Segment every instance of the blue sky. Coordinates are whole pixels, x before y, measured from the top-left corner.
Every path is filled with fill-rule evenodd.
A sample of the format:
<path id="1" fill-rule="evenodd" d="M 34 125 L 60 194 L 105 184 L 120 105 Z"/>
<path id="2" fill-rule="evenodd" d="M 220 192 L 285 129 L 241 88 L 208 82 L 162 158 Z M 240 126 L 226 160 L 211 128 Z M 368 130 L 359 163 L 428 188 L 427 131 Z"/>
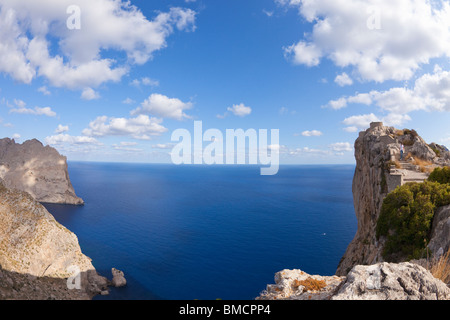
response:
<path id="1" fill-rule="evenodd" d="M 426 1 L 348 0 L 344 1 L 316 0 L 189 0 L 116 1 L 110 0 L 45 0 L 32 2 L 23 0 L 0 0 L 0 136 L 14 138 L 19 142 L 35 138 L 56 148 L 70 160 L 143 162 L 170 162 L 171 134 L 178 127 L 193 131 L 194 120 L 202 120 L 204 129 L 280 129 L 280 163 L 306 164 L 327 163 L 353 163 L 353 144 L 360 130 L 364 130 L 371 121 L 380 120 L 398 128 L 415 128 L 427 141 L 450 145 L 449 113 L 450 109 L 450 9 L 448 1 Z M 79 28 L 68 28 L 75 21 L 79 17 Z M 66 11 L 73 4 L 81 11 Z"/>

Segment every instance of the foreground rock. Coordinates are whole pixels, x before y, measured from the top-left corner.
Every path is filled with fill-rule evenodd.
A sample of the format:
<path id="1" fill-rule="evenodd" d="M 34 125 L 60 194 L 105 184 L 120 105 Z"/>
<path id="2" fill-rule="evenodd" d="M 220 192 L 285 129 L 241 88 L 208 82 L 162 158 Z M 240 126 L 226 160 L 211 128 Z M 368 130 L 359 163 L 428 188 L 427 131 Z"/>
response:
<path id="1" fill-rule="evenodd" d="M 88 299 L 101 292 L 107 284 L 107 279 L 98 275 L 90 259 L 82 253 L 76 235 L 58 223 L 54 218 L 43 206 L 27 193 L 22 191 L 9 189 L 0 184 L 0 298 L 5 299 Z"/>
<path id="2" fill-rule="evenodd" d="M 28 192 L 35 199 L 40 202 L 49 203 L 55 203 L 79 205 L 83 204 L 83 200 L 76 196 L 75 192 L 69 178 L 66 158 L 58 153 L 57 150 L 49 146 L 43 146 L 42 143 L 35 139 L 26 141 L 22 144 L 15 143 L 15 141 L 8 138 L 0 139 L 0 178 L 4 180 L 4 185 L 9 188 L 14 188 Z"/>
<path id="3" fill-rule="evenodd" d="M 424 268 L 416 264 L 405 262 L 400 264 L 388 263 L 380 263 L 368 266 L 357 265 L 344 277 L 333 276 L 327 277 L 309 275 L 299 270 L 285 270 L 278 272 L 275 276 L 275 284 L 267 286 L 266 290 L 261 293 L 257 300 L 450 300 L 450 290 L 445 283 L 433 277 L 431 273 Z M 315 284 L 316 289 L 311 289 L 315 286 L 308 286 L 309 282 Z"/>

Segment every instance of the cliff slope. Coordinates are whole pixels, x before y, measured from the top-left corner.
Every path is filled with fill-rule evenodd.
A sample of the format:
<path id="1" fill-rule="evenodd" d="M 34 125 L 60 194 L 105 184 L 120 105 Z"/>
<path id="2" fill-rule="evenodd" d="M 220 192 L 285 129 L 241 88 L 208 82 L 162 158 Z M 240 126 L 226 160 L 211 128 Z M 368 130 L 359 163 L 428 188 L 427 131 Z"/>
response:
<path id="1" fill-rule="evenodd" d="M 106 279 L 98 275 L 89 258 L 82 253 L 76 235 L 71 232 L 57 222 L 54 218 L 40 203 L 36 201 L 26 192 L 10 189 L 0 184 L 0 299 L 88 299 L 102 290 L 107 284 Z M 79 274 L 80 288 L 73 290 L 68 288 L 66 279 L 75 276 Z"/>
<path id="2" fill-rule="evenodd" d="M 4 185 L 8 188 L 14 188 L 28 192 L 33 198 L 40 202 L 49 203 L 55 203 L 79 205 L 83 204 L 83 200 L 76 196 L 75 192 L 69 178 L 66 157 L 59 154 L 57 150 L 49 146 L 43 146 L 42 143 L 35 139 L 26 141 L 21 145 L 8 138 L 0 139 L 0 178 L 4 181 Z"/>

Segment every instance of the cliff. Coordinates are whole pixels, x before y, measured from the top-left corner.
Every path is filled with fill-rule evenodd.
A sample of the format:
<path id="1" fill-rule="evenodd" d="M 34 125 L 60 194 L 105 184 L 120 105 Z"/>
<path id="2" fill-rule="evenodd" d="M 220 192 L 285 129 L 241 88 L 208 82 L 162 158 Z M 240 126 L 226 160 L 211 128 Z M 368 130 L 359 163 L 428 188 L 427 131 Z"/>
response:
<path id="1" fill-rule="evenodd" d="M 450 299 L 450 291 L 447 279 L 441 275 L 440 279 L 445 279 L 446 283 L 437 278 L 424 267 L 428 264 L 441 267 L 449 265 L 448 255 L 444 255 L 450 248 L 450 205 L 438 208 L 433 216 L 429 242 L 427 246 L 430 261 L 421 259 L 410 262 L 387 263 L 383 259 L 383 252 L 386 242 L 386 237 L 377 237 L 377 222 L 380 215 L 383 202 L 387 195 L 399 186 L 412 182 L 422 182 L 426 180 L 433 169 L 437 167 L 450 166 L 450 153 L 446 147 L 434 143 L 428 144 L 413 130 L 398 130 L 378 122 L 370 124 L 370 128 L 360 133 L 355 142 L 355 152 L 356 166 L 352 186 L 355 212 L 358 223 L 356 234 L 346 250 L 337 268 L 335 276 L 309 275 L 300 270 L 282 270 L 275 275 L 275 284 L 270 284 L 256 299 L 260 300 L 271 299 L 286 299 L 290 300 L 319 299 L 347 300 L 362 299 L 392 300 L 399 299 Z M 405 152 L 400 152 L 402 144 Z"/>
<path id="2" fill-rule="evenodd" d="M 7 188 L 0 183 L 0 299 L 88 299 L 104 290 L 107 285 L 107 279 L 98 275 L 89 258 L 82 253 L 76 235 L 71 232 L 57 222 L 51 214 L 38 202 L 26 192 Z M 80 284 L 72 290 L 67 284 L 67 279 L 72 278 Z"/>
<path id="3" fill-rule="evenodd" d="M 368 265 L 383 261 L 381 254 L 384 246 L 384 239 L 376 239 L 376 226 L 383 202 L 387 194 L 398 186 L 410 182 L 421 182 L 427 179 L 430 171 L 437 166 L 450 165 L 450 154 L 444 147 L 433 144 L 428 145 L 414 130 L 398 130 L 392 127 L 383 126 L 382 123 L 372 123 L 370 128 L 360 133 L 355 142 L 355 151 L 356 167 L 352 187 L 355 212 L 358 223 L 356 235 L 349 245 L 337 268 L 336 275 L 346 275 L 356 264 Z M 449 243 L 445 243 L 437 248 L 433 247 L 433 254 L 443 246 L 442 251 L 448 250 Z M 440 236 L 432 238 L 433 243 L 442 243 Z M 404 147 L 404 157 L 400 160 L 400 149 L 402 143 Z"/>
<path id="4" fill-rule="evenodd" d="M 49 146 L 43 146 L 42 143 L 35 139 L 26 141 L 21 145 L 8 138 L 0 139 L 0 177 L 7 188 L 13 188 L 27 192 L 35 199 L 40 202 L 47 203 L 54 203 L 80 205 L 83 204 L 83 200 L 76 196 L 75 192 L 69 178 L 66 157 L 59 154 L 57 150 Z"/>

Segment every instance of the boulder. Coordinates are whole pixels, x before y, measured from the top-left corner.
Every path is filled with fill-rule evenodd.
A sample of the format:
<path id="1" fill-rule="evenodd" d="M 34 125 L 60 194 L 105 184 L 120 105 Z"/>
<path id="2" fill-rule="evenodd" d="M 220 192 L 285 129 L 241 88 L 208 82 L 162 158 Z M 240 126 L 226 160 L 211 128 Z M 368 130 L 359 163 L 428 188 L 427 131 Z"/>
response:
<path id="1" fill-rule="evenodd" d="M 115 287 L 121 287 L 126 285 L 126 283 L 127 283 L 123 272 L 117 269 L 113 268 L 112 269 L 111 271 L 113 276 L 112 281 L 112 285 Z"/>

